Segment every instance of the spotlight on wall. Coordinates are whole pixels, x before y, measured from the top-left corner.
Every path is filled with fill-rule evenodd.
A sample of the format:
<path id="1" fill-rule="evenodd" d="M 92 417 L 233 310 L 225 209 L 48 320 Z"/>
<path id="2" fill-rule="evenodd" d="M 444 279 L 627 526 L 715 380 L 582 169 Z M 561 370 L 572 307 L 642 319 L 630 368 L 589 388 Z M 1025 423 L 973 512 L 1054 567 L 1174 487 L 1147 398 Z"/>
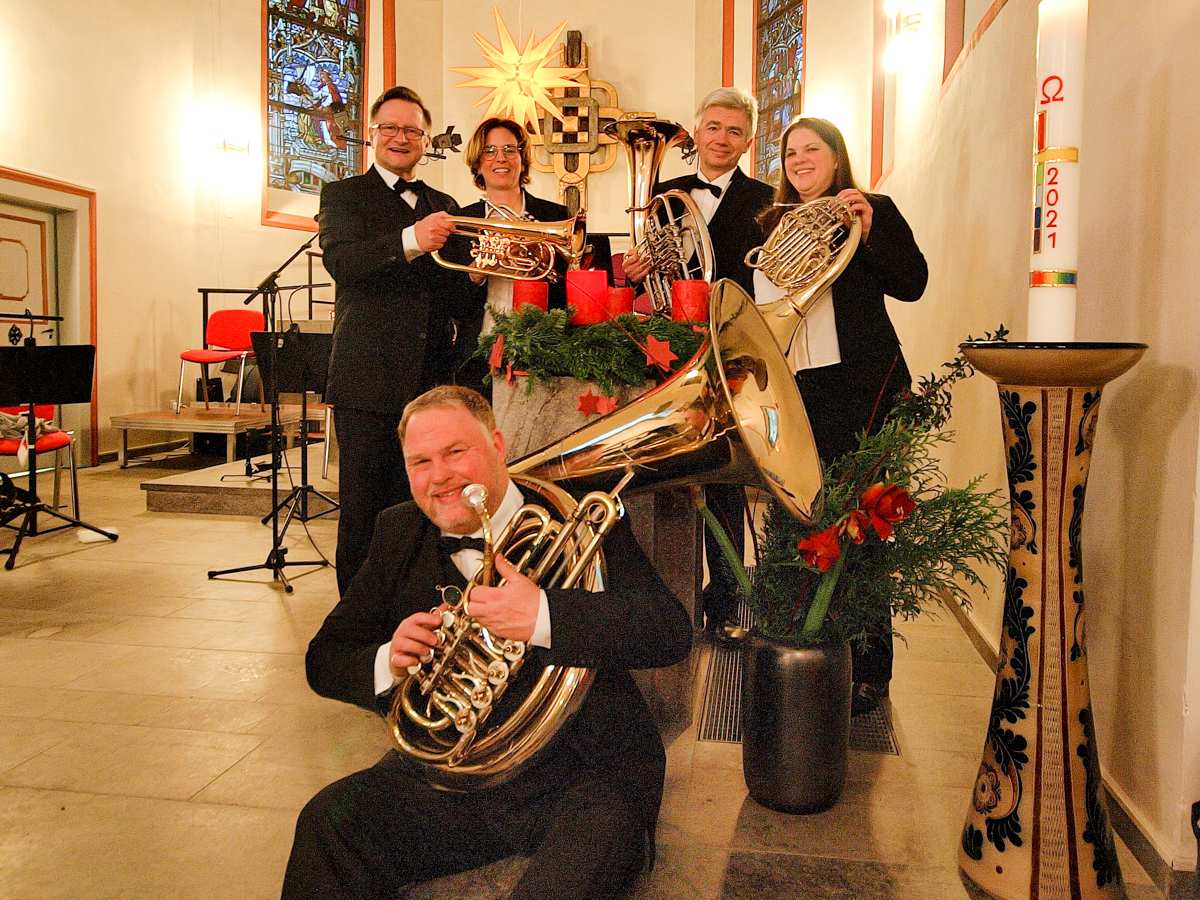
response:
<path id="1" fill-rule="evenodd" d="M 884 67 L 890 71 L 897 71 L 903 68 L 907 68 L 918 58 L 917 49 L 923 14 L 919 0 L 885 0 L 883 7 L 886 23 L 886 40 L 883 62 Z"/>

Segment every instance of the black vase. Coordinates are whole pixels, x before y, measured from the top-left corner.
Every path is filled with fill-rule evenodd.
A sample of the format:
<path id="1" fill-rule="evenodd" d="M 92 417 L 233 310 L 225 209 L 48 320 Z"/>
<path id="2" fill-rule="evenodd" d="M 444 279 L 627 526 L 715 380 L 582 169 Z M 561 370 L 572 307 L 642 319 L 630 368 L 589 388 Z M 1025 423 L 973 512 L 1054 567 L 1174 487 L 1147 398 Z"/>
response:
<path id="1" fill-rule="evenodd" d="M 753 631 L 744 640 L 742 652 L 743 672 L 742 715 L 744 776 L 751 798 L 767 808 L 790 813 L 817 813 L 836 804 L 845 783 L 849 746 L 852 675 L 850 646 L 845 642 L 822 647 L 793 649 Z"/>

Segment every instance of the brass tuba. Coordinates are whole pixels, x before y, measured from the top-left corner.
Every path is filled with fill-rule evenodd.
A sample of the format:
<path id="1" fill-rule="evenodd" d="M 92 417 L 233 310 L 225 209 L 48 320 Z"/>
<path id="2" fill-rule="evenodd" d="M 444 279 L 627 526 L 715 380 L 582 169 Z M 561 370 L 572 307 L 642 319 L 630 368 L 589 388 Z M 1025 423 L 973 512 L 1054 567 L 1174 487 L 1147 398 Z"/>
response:
<path id="1" fill-rule="evenodd" d="M 785 213 L 763 246 L 754 248 L 746 254 L 745 263 L 752 268 L 761 270 L 771 282 L 784 291 L 784 298 L 759 307 L 785 357 L 789 356 L 798 331 L 811 305 L 842 273 L 855 253 L 861 237 L 862 221 L 850 212 L 849 204 L 836 197 L 825 197 L 797 206 Z"/>
<path id="2" fill-rule="evenodd" d="M 631 239 L 639 254 L 649 258 L 652 267 L 643 285 L 657 313 L 670 310 L 672 282 L 683 279 L 712 280 L 714 256 L 708 231 L 703 215 L 689 194 L 675 189 L 651 198 L 662 162 L 668 150 L 689 140 L 688 131 L 678 124 L 645 117 L 631 117 L 612 122 L 605 127 L 605 132 L 624 147 L 628 165 L 631 202 Z"/>
<path id="3" fill-rule="evenodd" d="M 741 483 L 767 489 L 793 514 L 809 522 L 821 515 L 823 475 L 806 412 L 791 372 L 753 301 L 737 284 L 723 279 L 710 290 L 710 337 L 688 364 L 664 383 L 623 407 L 509 466 L 514 481 L 534 487 L 556 509 L 562 524 L 544 508 L 526 505 L 494 541 L 506 558 L 542 587 L 579 585 L 595 590 L 603 579 L 602 541 L 623 513 L 621 491 L 710 482 Z M 439 643 L 397 687 L 389 718 L 398 749 L 419 764 L 429 782 L 443 789 L 460 790 L 503 784 L 536 756 L 578 710 L 594 677 L 589 669 L 546 666 L 529 694 L 502 721 L 490 722 L 490 714 L 523 663 L 526 647 L 521 642 L 497 640 L 469 616 L 470 588 L 490 582 L 492 552 L 485 550 L 484 565 L 465 590 L 445 589 Z M 485 499 L 471 486 L 463 496 L 475 509 L 482 509 Z M 485 542 L 491 547 L 490 525 L 483 515 Z M 587 491 L 577 504 L 570 498 Z"/>
<path id="4" fill-rule="evenodd" d="M 471 250 L 472 264 L 464 265 L 448 261 L 436 251 L 430 253 L 434 260 L 444 268 L 518 280 L 557 280 L 558 276 L 554 270 L 557 254 L 562 256 L 568 261 L 568 269 L 578 269 L 585 246 L 586 234 L 585 217 L 583 213 L 566 220 L 547 222 L 525 220 L 506 206 L 489 204 L 501 212 L 501 219 L 452 216 L 447 219 L 455 225 L 457 233 L 475 237 Z"/>

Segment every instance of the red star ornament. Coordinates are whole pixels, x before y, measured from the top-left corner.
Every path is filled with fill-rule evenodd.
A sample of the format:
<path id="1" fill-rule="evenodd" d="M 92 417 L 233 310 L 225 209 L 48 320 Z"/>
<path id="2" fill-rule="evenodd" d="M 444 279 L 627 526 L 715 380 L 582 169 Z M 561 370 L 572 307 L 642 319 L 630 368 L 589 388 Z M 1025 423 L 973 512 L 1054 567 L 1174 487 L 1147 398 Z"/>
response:
<path id="1" fill-rule="evenodd" d="M 614 396 L 606 396 L 598 399 L 596 403 L 596 412 L 600 415 L 606 415 L 616 410 L 619 404 L 618 398 Z"/>
<path id="2" fill-rule="evenodd" d="M 647 365 L 656 366 L 665 373 L 670 372 L 670 363 L 679 357 L 670 350 L 669 341 L 657 339 L 652 335 L 647 335 L 645 353 Z"/>
<path id="3" fill-rule="evenodd" d="M 491 372 L 495 372 L 501 369 L 503 365 L 504 343 L 504 335 L 500 334 L 494 342 L 489 355 L 489 368 Z"/>
<path id="4" fill-rule="evenodd" d="M 578 400 L 577 410 L 586 416 L 597 413 L 598 403 L 603 399 L 593 394 L 590 386 L 585 394 L 579 395 Z"/>

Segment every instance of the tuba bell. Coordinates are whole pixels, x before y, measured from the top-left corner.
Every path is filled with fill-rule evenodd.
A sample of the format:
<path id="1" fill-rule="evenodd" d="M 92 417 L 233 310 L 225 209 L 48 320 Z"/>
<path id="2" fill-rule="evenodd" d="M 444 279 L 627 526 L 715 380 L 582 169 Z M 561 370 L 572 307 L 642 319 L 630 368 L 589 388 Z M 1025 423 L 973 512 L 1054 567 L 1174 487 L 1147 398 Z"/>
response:
<path id="1" fill-rule="evenodd" d="M 842 274 L 855 252 L 860 241 L 862 226 L 861 220 L 850 212 L 849 204 L 836 197 L 824 197 L 795 207 L 784 214 L 764 245 L 753 249 L 746 254 L 745 263 L 752 268 L 761 270 L 771 282 L 784 291 L 784 296 L 777 301 L 759 307 L 784 356 L 790 358 L 792 347 L 808 310 L 820 295 Z"/>
<path id="2" fill-rule="evenodd" d="M 722 280 L 710 289 L 710 337 L 683 370 L 629 404 L 508 466 L 513 481 L 536 489 L 553 509 L 528 504 L 495 539 L 495 547 L 539 586 L 599 588 L 603 578 L 602 542 L 624 513 L 621 492 L 709 482 L 740 483 L 767 489 L 795 516 L 813 522 L 822 509 L 822 472 L 806 411 L 791 372 L 752 299 L 734 281 Z M 590 669 L 546 666 L 531 690 L 503 721 L 492 721 L 492 711 L 524 663 L 526 645 L 494 638 L 469 615 L 470 589 L 491 579 L 492 538 L 483 500 L 469 486 L 463 498 L 482 513 L 486 546 L 484 564 L 465 590 L 444 588 L 438 643 L 397 687 L 388 719 L 399 751 L 418 763 L 430 783 L 442 789 L 463 790 L 495 786 L 515 776 L 560 731 L 582 704 L 594 675 Z"/>
<path id="3" fill-rule="evenodd" d="M 463 265 L 446 260 L 437 250 L 430 254 L 438 264 L 449 269 L 518 280 L 557 280 L 558 276 L 554 269 L 557 255 L 567 259 L 568 269 L 578 269 L 585 248 L 586 230 L 584 213 L 556 222 L 527 221 L 506 206 L 490 204 L 501 213 L 502 218 L 481 218 L 452 216 L 447 219 L 455 225 L 457 233 L 476 238 L 471 247 L 472 263 Z"/>
<path id="4" fill-rule="evenodd" d="M 703 215 L 689 194 L 675 190 L 651 197 L 663 159 L 669 149 L 686 143 L 690 139 L 687 130 L 675 123 L 644 117 L 631 117 L 609 123 L 604 130 L 625 149 L 628 166 L 631 203 L 631 239 L 639 254 L 649 258 L 651 269 L 643 285 L 657 313 L 670 310 L 672 282 L 683 279 L 712 280 L 714 256 L 708 231 Z"/>

